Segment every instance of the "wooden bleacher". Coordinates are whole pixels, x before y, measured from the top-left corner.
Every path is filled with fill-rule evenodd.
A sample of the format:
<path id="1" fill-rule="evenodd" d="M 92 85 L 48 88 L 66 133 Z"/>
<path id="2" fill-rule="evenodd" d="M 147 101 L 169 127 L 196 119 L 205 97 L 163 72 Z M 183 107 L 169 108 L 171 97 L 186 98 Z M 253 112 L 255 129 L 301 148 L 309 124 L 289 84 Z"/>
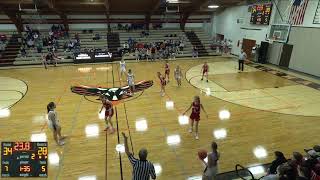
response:
<path id="1" fill-rule="evenodd" d="M 141 33 L 142 30 L 136 30 L 128 32 L 121 30 L 113 30 L 113 32 L 119 33 L 120 43 L 121 47 L 130 37 L 133 39 L 140 42 L 157 42 L 162 41 L 168 39 L 179 39 L 180 35 L 184 37 L 184 42 L 185 46 L 183 54 L 179 54 L 175 57 L 192 57 L 192 45 L 186 36 L 184 32 L 179 29 L 160 29 L 158 30 L 149 30 L 149 36 L 142 38 Z M 81 49 L 89 49 L 94 48 L 105 49 L 108 47 L 107 36 L 107 29 L 94 29 L 92 33 L 83 33 L 82 30 L 69 30 L 69 38 L 73 39 L 76 33 L 78 33 L 81 41 Z M 19 49 L 18 49 L 16 57 L 13 63 L 15 65 L 41 64 L 41 58 L 42 54 L 47 52 L 47 47 L 43 47 L 43 52 L 39 53 L 34 49 L 26 49 L 27 53 L 27 57 L 21 57 Z M 207 34 L 201 29 L 186 29 L 186 31 L 194 31 L 203 45 L 209 56 L 221 55 L 210 49 L 211 40 Z M 63 44 L 70 39 L 58 39 L 59 47 L 57 50 L 57 55 L 64 58 L 61 62 L 64 63 L 73 63 L 73 56 L 72 52 L 64 52 Z M 101 38 L 100 40 L 93 40 L 93 36 L 97 33 L 99 33 Z M 42 36 L 46 36 L 48 33 L 48 31 L 41 31 Z M 176 34 L 176 37 L 164 37 L 169 34 Z M 127 59 L 134 59 L 133 55 L 124 58 Z M 16 34 L 16 32 L 7 32 L 8 36 L 11 34 Z"/>

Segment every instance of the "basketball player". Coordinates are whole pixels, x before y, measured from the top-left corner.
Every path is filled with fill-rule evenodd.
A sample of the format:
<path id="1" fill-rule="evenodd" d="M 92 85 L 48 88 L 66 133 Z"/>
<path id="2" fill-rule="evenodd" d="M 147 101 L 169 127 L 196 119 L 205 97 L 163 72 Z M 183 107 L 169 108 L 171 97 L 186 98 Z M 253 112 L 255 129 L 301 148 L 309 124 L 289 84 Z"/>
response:
<path id="1" fill-rule="evenodd" d="M 50 60 L 50 63 L 54 63 L 55 68 L 57 65 L 57 61 L 63 59 L 61 58 L 60 58 L 53 53 L 55 52 L 50 52 L 42 57 L 42 62 L 46 70 L 47 68 L 48 63 Z"/>
<path id="2" fill-rule="evenodd" d="M 241 71 L 239 70 L 243 71 L 244 67 L 244 61 L 247 57 L 247 56 L 243 49 L 241 49 L 241 52 L 239 56 L 239 65 L 238 70 Z"/>
<path id="3" fill-rule="evenodd" d="M 64 145 L 64 141 L 62 140 L 66 137 L 61 135 L 61 127 L 59 123 L 59 120 L 57 116 L 57 112 L 55 111 L 56 107 L 56 104 L 54 102 L 50 102 L 47 106 L 47 110 L 49 123 L 48 123 L 50 128 L 53 130 L 53 135 L 54 139 L 59 146 Z"/>
<path id="4" fill-rule="evenodd" d="M 130 89 L 131 95 L 134 95 L 135 88 L 134 79 L 134 75 L 131 69 L 129 69 L 127 75 L 127 79 L 128 85 Z"/>
<path id="5" fill-rule="evenodd" d="M 126 64 L 123 58 L 122 58 L 120 62 L 120 80 L 122 80 L 122 77 L 125 72 L 126 74 Z"/>
<path id="6" fill-rule="evenodd" d="M 217 150 L 218 148 L 217 143 L 213 141 L 211 144 L 212 152 L 208 154 L 208 162 L 203 161 L 205 160 L 201 160 L 205 165 L 206 167 L 204 171 L 202 179 L 205 180 L 211 180 L 216 179 L 216 177 L 218 173 L 218 162 L 220 154 L 219 153 Z"/>
<path id="7" fill-rule="evenodd" d="M 110 131 L 111 135 L 115 131 L 113 126 L 112 119 L 113 113 L 114 115 L 113 105 L 105 96 L 101 94 L 100 97 L 101 102 L 102 100 L 102 106 L 99 112 L 100 114 L 102 111 L 104 107 L 105 109 L 105 130 L 103 131 L 108 131 L 109 129 L 109 123 L 111 127 L 110 126 Z"/>
<path id="8" fill-rule="evenodd" d="M 166 61 L 165 68 L 165 74 L 164 78 L 167 79 L 165 78 L 169 79 L 167 81 L 169 84 L 169 81 L 170 69 L 168 61 Z"/>
<path id="9" fill-rule="evenodd" d="M 200 114 L 201 108 L 204 111 L 208 119 L 208 116 L 206 112 L 203 107 L 203 106 L 200 101 L 200 97 L 195 95 L 194 100 L 190 106 L 183 114 L 184 116 L 192 107 L 192 112 L 190 116 L 190 126 L 189 133 L 192 133 L 193 131 L 193 126 L 195 121 L 195 139 L 199 140 L 198 131 L 198 126 L 200 119 Z"/>
<path id="10" fill-rule="evenodd" d="M 161 76 L 163 75 L 159 72 L 157 72 L 157 75 L 160 81 L 161 91 L 160 92 L 161 96 L 164 96 L 165 95 L 165 91 L 166 81 L 164 76 Z"/>
<path id="11" fill-rule="evenodd" d="M 202 81 L 204 76 L 205 76 L 207 80 L 208 83 L 208 75 L 209 67 L 206 61 L 202 67 L 202 71 L 201 69 L 202 73 L 202 77 L 201 79 Z"/>
<path id="12" fill-rule="evenodd" d="M 179 65 L 178 64 L 174 71 L 174 76 L 177 82 L 178 86 L 181 86 L 181 79 L 183 75 L 182 76 L 182 72 L 181 69 Z"/>

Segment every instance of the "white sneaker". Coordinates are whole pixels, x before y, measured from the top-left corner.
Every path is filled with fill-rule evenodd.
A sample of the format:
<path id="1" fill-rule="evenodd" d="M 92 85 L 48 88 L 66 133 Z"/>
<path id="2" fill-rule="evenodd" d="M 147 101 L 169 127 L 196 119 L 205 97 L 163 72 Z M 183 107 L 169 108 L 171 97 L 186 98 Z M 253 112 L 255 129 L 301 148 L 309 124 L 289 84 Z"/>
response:
<path id="1" fill-rule="evenodd" d="M 199 138 L 198 134 L 196 134 L 195 137 L 196 140 L 200 139 Z"/>
<path id="2" fill-rule="evenodd" d="M 66 143 L 64 141 L 59 141 L 59 146 L 62 146 Z"/>
<path id="3" fill-rule="evenodd" d="M 189 128 L 188 132 L 191 133 L 192 133 L 193 129 L 192 131 L 192 128 Z"/>

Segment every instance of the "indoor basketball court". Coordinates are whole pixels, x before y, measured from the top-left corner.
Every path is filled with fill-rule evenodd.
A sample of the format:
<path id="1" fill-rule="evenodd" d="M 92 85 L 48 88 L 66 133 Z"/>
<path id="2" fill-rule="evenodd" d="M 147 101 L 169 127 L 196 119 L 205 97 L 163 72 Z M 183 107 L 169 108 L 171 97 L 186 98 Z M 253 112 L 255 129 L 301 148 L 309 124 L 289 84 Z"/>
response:
<path id="1" fill-rule="evenodd" d="M 128 137 L 128 150 L 139 160 L 139 150 L 146 148 L 148 152 L 147 160 L 152 163 L 157 179 L 166 180 L 203 180 L 209 167 L 199 159 L 207 163 L 211 155 L 213 140 L 218 145 L 215 166 L 218 170 L 212 178 L 224 180 L 259 178 L 268 174 L 271 163 L 275 160 L 274 151 L 281 151 L 287 159 L 294 159 L 293 152 L 301 152 L 304 160 L 319 159 L 320 155 L 311 157 L 308 150 L 319 144 L 320 106 L 320 65 L 317 54 L 320 23 L 319 18 L 320 0 L 286 0 L 261 2 L 236 0 L 199 0 L 179 1 L 145 0 L 137 2 L 121 0 L 62 1 L 58 0 L 34 1 L 21 0 L 17 1 L 3 0 L 0 4 L 0 34 L 2 46 L 0 60 L 0 130 L 1 152 L 1 179 L 42 178 L 53 180 L 127 180 L 133 178 L 134 171 L 125 151 L 125 143 L 122 133 Z M 207 114 L 199 106 L 200 118 L 198 135 L 195 128 L 190 134 L 190 126 L 197 103 L 193 102 L 195 96 L 199 96 L 202 105 Z M 55 135 L 60 127 L 63 138 L 56 140 Z M 181 86 L 177 85 L 176 76 L 181 76 Z M 111 118 L 113 125 L 106 123 L 107 116 Z M 244 61 L 243 71 L 240 70 L 240 61 Z M 174 72 L 178 65 L 182 74 Z M 55 108 L 48 107 L 50 102 L 54 102 Z M 314 178 L 317 171 L 310 169 Z M 242 172 L 234 168 L 242 166 Z M 56 113 L 52 121 L 51 112 Z M 191 109 L 184 113 L 191 105 Z"/>

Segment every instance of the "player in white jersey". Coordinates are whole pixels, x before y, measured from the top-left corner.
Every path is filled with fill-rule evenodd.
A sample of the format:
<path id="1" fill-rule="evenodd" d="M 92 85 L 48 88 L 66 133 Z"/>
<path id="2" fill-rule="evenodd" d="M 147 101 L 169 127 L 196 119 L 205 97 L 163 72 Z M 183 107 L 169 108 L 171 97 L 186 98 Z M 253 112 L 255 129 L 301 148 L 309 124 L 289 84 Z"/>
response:
<path id="1" fill-rule="evenodd" d="M 134 79 L 134 75 L 131 69 L 129 69 L 127 75 L 127 79 L 128 85 L 130 89 L 132 96 L 134 94 L 135 88 Z"/>
<path id="2" fill-rule="evenodd" d="M 54 131 L 53 132 L 54 139 L 58 145 L 64 145 L 64 141 L 62 140 L 66 137 L 61 135 L 61 128 L 56 111 L 55 112 L 56 104 L 54 102 L 50 102 L 47 106 L 48 119 L 49 121 L 48 123 L 50 128 Z"/>
<path id="3" fill-rule="evenodd" d="M 122 80 L 122 77 L 125 72 L 126 74 L 126 64 L 123 58 L 120 62 L 120 80 Z"/>
<path id="4" fill-rule="evenodd" d="M 182 72 L 180 66 L 179 65 L 175 68 L 174 72 L 174 76 L 177 82 L 178 86 L 181 86 L 181 81 L 183 74 L 182 76 Z"/>

